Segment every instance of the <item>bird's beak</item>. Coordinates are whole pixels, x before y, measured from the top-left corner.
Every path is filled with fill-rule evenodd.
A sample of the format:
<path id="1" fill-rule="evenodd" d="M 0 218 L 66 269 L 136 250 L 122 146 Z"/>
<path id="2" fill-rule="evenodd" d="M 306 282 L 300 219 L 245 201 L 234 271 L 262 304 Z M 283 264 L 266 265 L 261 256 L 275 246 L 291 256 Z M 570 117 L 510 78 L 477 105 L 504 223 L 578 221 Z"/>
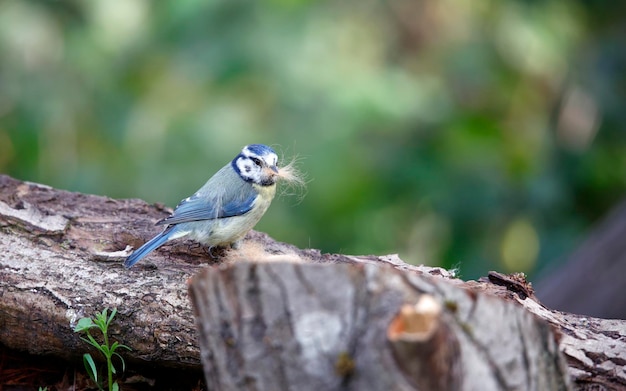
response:
<path id="1" fill-rule="evenodd" d="M 278 176 L 280 175 L 277 167 L 275 166 L 277 165 L 274 165 L 270 166 L 266 166 L 263 170 L 265 174 L 266 175 L 271 178 L 272 177 Z"/>

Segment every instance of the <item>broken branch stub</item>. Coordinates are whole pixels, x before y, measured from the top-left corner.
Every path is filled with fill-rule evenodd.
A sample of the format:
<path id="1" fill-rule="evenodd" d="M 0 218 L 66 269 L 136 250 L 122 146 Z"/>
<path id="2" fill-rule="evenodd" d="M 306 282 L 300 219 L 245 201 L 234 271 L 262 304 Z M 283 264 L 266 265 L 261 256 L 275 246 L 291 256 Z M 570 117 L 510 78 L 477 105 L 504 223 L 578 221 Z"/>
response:
<path id="1" fill-rule="evenodd" d="M 458 341 L 447 323 L 452 320 L 443 315 L 443 304 L 430 294 L 422 294 L 418 299 L 416 304 L 404 304 L 397 315 L 392 320 L 387 330 L 387 337 L 390 343 L 394 357 L 405 378 L 419 390 L 428 390 L 451 391 L 459 390 L 460 368 L 458 359 L 459 347 Z"/>

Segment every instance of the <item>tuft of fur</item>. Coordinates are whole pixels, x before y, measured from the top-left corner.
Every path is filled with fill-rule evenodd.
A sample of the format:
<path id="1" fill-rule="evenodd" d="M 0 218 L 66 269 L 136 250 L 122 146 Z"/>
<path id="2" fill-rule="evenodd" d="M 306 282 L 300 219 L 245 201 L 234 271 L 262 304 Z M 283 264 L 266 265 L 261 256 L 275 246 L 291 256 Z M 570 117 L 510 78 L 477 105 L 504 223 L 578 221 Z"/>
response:
<path id="1" fill-rule="evenodd" d="M 252 240 L 245 239 L 241 243 L 240 248 L 233 250 L 227 252 L 224 260 L 229 264 L 241 262 L 251 262 L 266 263 L 274 262 L 297 263 L 305 263 L 311 260 L 302 257 L 298 254 L 294 252 L 284 253 L 271 253 L 267 251 L 262 243 Z"/>
<path id="2" fill-rule="evenodd" d="M 284 182 L 287 186 L 281 190 L 281 195 L 298 195 L 300 202 L 306 193 L 306 182 L 305 177 L 297 167 L 298 160 L 295 156 L 289 163 L 278 168 L 278 175 L 277 175 L 281 182 Z"/>

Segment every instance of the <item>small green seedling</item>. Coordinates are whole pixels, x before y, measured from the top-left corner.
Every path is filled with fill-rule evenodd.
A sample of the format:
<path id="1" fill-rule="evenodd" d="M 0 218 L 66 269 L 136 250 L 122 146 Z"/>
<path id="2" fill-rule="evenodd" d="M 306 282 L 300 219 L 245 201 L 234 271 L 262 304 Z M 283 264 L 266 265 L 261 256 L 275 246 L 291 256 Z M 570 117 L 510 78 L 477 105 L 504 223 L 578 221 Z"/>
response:
<path id="1" fill-rule="evenodd" d="M 102 353 L 106 360 L 108 380 L 108 391 L 118 391 L 119 387 L 118 383 L 113 381 L 113 374 L 117 373 L 116 369 L 112 361 L 114 356 L 118 357 L 122 365 L 122 371 L 125 371 L 125 363 L 122 357 L 115 351 L 120 347 L 131 351 L 130 347 L 114 342 L 109 346 L 108 329 L 117 311 L 115 308 L 108 315 L 108 308 L 106 308 L 100 313 L 96 312 L 94 319 L 88 318 L 81 318 L 74 329 L 75 332 L 85 332 L 88 338 L 80 338 L 88 343 Z M 104 390 L 103 383 L 103 379 L 99 379 L 97 367 L 94 360 L 90 353 L 83 354 L 83 362 L 89 376 L 96 384 L 100 390 Z M 94 337 L 89 333 L 91 328 L 98 328 L 103 336 L 103 344 L 98 343 Z"/>

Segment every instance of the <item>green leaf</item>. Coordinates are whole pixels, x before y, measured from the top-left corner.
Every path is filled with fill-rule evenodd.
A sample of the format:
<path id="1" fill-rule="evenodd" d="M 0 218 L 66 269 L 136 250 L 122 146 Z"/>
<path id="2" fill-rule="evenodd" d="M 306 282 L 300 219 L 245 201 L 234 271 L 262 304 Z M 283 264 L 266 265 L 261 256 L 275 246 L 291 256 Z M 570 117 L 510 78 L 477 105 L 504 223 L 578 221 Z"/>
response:
<path id="1" fill-rule="evenodd" d="M 113 391 L 119 391 L 119 386 L 117 382 L 114 382 L 111 389 Z"/>
<path id="2" fill-rule="evenodd" d="M 107 324 L 106 322 L 107 320 L 106 309 L 101 313 L 96 313 L 94 320 L 93 319 L 94 322 L 100 330 L 104 332 L 107 328 Z"/>
<path id="3" fill-rule="evenodd" d="M 86 370 L 90 378 L 97 384 L 98 384 L 98 375 L 96 366 L 94 361 L 92 357 L 89 353 L 85 353 L 83 356 L 83 362 Z"/>
<path id="4" fill-rule="evenodd" d="M 125 372 L 125 362 L 122 356 L 117 353 L 115 353 L 112 355 L 116 356 L 120 359 L 122 366 L 122 372 Z"/>
<path id="5" fill-rule="evenodd" d="M 95 326 L 91 318 L 81 318 L 76 325 L 74 329 L 75 332 L 80 332 L 85 331 Z"/>
<path id="6" fill-rule="evenodd" d="M 133 351 L 131 350 L 133 349 L 128 346 L 121 344 L 117 344 L 116 349 L 119 348 L 123 348 L 129 351 Z"/>
<path id="7" fill-rule="evenodd" d="M 80 338 L 94 347 L 98 350 L 102 352 L 102 346 L 90 335 L 88 335 L 88 339 L 82 338 L 82 337 Z"/>
<path id="8" fill-rule="evenodd" d="M 122 348 L 126 349 L 130 351 L 132 351 L 133 350 L 129 347 L 125 345 L 119 344 L 116 340 L 111 346 L 110 351 L 111 353 L 115 352 L 118 348 Z"/>
<path id="9" fill-rule="evenodd" d="M 116 314 L 117 313 L 117 309 L 115 308 L 113 308 L 107 322 L 107 325 L 109 325 Z"/>
<path id="10" fill-rule="evenodd" d="M 99 349 L 105 357 L 109 357 L 111 356 L 111 352 L 109 347 L 107 345 L 103 344 L 104 345 L 100 345 Z"/>

